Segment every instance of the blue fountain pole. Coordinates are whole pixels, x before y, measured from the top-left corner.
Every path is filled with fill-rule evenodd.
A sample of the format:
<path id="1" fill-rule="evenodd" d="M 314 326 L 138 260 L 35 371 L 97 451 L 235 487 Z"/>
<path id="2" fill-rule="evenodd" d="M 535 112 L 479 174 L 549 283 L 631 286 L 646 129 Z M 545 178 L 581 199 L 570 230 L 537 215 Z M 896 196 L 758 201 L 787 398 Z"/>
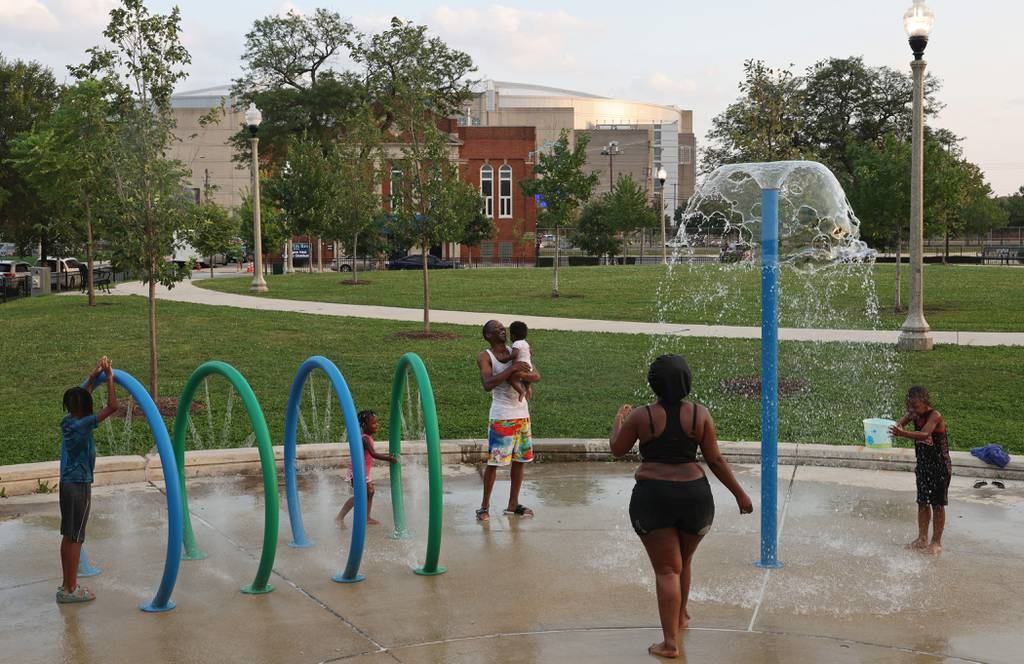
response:
<path id="1" fill-rule="evenodd" d="M 761 548 L 760 560 L 755 565 L 764 568 L 778 568 L 782 566 L 777 557 L 777 490 L 778 400 L 778 306 L 779 280 L 778 249 L 778 189 L 766 188 L 762 190 L 762 271 L 761 392 Z"/>

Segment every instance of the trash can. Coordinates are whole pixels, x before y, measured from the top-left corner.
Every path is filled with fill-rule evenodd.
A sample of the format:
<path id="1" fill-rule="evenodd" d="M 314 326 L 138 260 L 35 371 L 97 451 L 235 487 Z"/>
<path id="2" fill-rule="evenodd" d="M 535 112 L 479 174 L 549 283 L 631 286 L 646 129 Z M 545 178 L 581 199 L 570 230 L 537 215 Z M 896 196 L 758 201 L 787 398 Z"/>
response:
<path id="1" fill-rule="evenodd" d="M 35 266 L 31 268 L 31 277 L 32 283 L 31 292 L 32 296 L 45 295 L 51 293 L 51 284 L 50 269 L 45 266 Z"/>
<path id="2" fill-rule="evenodd" d="M 272 275 L 280 275 L 284 274 L 284 267 L 283 263 L 272 263 Z"/>

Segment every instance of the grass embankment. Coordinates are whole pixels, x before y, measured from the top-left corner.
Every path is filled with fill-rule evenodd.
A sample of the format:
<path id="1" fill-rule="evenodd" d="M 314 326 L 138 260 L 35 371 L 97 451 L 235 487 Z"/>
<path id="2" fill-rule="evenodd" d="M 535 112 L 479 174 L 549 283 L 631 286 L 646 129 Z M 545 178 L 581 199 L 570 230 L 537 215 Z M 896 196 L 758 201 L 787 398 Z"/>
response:
<path id="1" fill-rule="evenodd" d="M 611 266 L 564 268 L 560 270 L 561 299 L 550 298 L 551 269 L 490 269 L 431 271 L 431 303 L 437 309 L 648 322 L 663 318 L 668 322 L 697 324 L 760 325 L 760 276 L 757 270 L 713 265 L 675 266 L 672 280 L 666 280 L 663 266 Z M 925 265 L 925 315 L 932 329 L 970 331 L 1024 331 L 1024 269 L 993 266 Z M 864 314 L 866 290 L 875 289 L 880 307 L 880 327 L 897 330 L 906 316 L 893 313 L 895 265 L 877 265 L 865 289 L 863 273 L 825 269 L 808 278 L 783 269 L 780 323 L 784 326 L 870 328 L 874 326 Z M 416 308 L 422 306 L 422 280 L 419 271 L 361 272 L 370 285 L 344 286 L 338 273 L 270 276 L 268 297 L 303 300 Z M 248 295 L 248 279 L 224 279 L 196 282 L 203 288 Z M 903 271 L 904 307 L 908 303 L 908 270 Z M 817 305 L 824 299 L 830 312 Z"/>
<path id="2" fill-rule="evenodd" d="M 234 365 L 247 377 L 263 407 L 275 444 L 280 443 L 287 394 L 297 366 L 310 355 L 321 354 L 338 363 L 360 408 L 372 408 L 381 414 L 387 432 L 387 406 L 395 363 L 404 351 L 417 351 L 428 366 L 438 405 L 443 438 L 483 438 L 489 398 L 480 388 L 474 359 L 483 346 L 477 327 L 435 326 L 460 337 L 453 341 L 419 341 L 393 338 L 394 333 L 417 329 L 409 323 L 326 317 L 160 302 L 160 396 L 176 397 L 190 373 L 205 360 L 218 359 Z M 781 377 L 806 384 L 806 390 L 782 399 L 780 440 L 854 444 L 862 439 L 862 417 L 898 413 L 906 386 L 917 383 L 930 387 L 934 402 L 950 423 L 951 443 L 960 449 L 997 441 L 1016 453 L 1024 452 L 1020 425 L 1020 395 L 1024 390 L 1024 348 L 941 347 L 930 353 L 898 355 L 881 347 L 840 344 L 783 343 Z M 3 305 L 0 356 L 5 358 L 0 390 L 0 465 L 54 459 L 58 457 L 62 392 L 80 382 L 102 353 L 147 385 L 146 301 L 142 298 L 101 298 L 98 307 L 87 308 L 83 296 L 29 298 Z M 617 406 L 644 400 L 645 361 L 654 353 L 670 349 L 687 355 L 695 372 L 695 397 L 712 407 L 722 439 L 757 439 L 759 428 L 759 401 L 726 390 L 723 381 L 758 375 L 759 345 L 755 341 L 706 339 L 654 339 L 644 336 L 532 331 L 535 362 L 543 374 L 532 409 L 536 437 L 605 437 Z M 248 432 L 240 402 L 235 402 L 234 428 L 216 446 L 239 446 Z M 126 450 L 111 450 L 102 431 L 96 436 L 101 454 L 149 451 L 153 441 L 143 431 Z M 222 413 L 228 384 L 219 378 L 212 380 L 211 398 Z M 203 413 L 196 420 L 204 429 Z"/>

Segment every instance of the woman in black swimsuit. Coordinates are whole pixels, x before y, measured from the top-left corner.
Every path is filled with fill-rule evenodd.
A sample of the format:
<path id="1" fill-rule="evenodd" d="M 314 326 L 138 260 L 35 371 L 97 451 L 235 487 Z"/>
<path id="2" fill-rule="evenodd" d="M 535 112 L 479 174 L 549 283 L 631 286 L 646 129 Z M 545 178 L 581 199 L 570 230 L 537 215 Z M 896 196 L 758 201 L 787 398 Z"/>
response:
<path id="1" fill-rule="evenodd" d="M 667 657 L 678 657 L 678 632 L 688 624 L 687 601 L 691 577 L 691 559 L 698 545 L 711 526 L 714 516 L 714 504 L 709 482 L 697 461 L 698 447 L 711 471 L 735 496 L 741 515 L 753 512 L 751 500 L 740 486 L 718 448 L 714 422 L 705 407 L 683 400 L 690 392 L 692 376 L 686 361 L 678 355 L 664 355 L 653 361 L 648 374 L 648 383 L 658 398 L 658 402 L 635 410 L 628 404 L 621 407 L 616 415 L 610 439 L 611 452 L 617 457 L 627 455 L 638 441 L 642 462 L 635 474 L 636 481 L 629 508 L 630 520 L 646 549 L 656 575 L 656 590 L 664 640 L 648 648 L 651 654 Z"/>

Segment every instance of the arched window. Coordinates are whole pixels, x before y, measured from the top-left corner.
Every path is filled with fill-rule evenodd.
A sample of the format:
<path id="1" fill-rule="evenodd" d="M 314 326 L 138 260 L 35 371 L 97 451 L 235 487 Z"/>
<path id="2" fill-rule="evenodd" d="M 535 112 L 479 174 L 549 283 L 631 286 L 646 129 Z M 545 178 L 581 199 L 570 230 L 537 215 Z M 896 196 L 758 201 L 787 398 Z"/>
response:
<path id="1" fill-rule="evenodd" d="M 483 199 L 483 212 L 484 216 L 489 218 L 493 217 L 494 212 L 493 171 L 492 166 L 486 164 L 481 167 L 480 176 L 480 181 L 481 195 Z"/>
<path id="2" fill-rule="evenodd" d="M 392 168 L 390 182 L 390 190 L 389 207 L 391 212 L 395 212 L 400 203 L 403 185 L 403 174 L 402 170 L 396 168 Z"/>
<path id="3" fill-rule="evenodd" d="M 512 169 L 510 165 L 506 164 L 499 167 L 499 218 L 512 218 Z"/>

